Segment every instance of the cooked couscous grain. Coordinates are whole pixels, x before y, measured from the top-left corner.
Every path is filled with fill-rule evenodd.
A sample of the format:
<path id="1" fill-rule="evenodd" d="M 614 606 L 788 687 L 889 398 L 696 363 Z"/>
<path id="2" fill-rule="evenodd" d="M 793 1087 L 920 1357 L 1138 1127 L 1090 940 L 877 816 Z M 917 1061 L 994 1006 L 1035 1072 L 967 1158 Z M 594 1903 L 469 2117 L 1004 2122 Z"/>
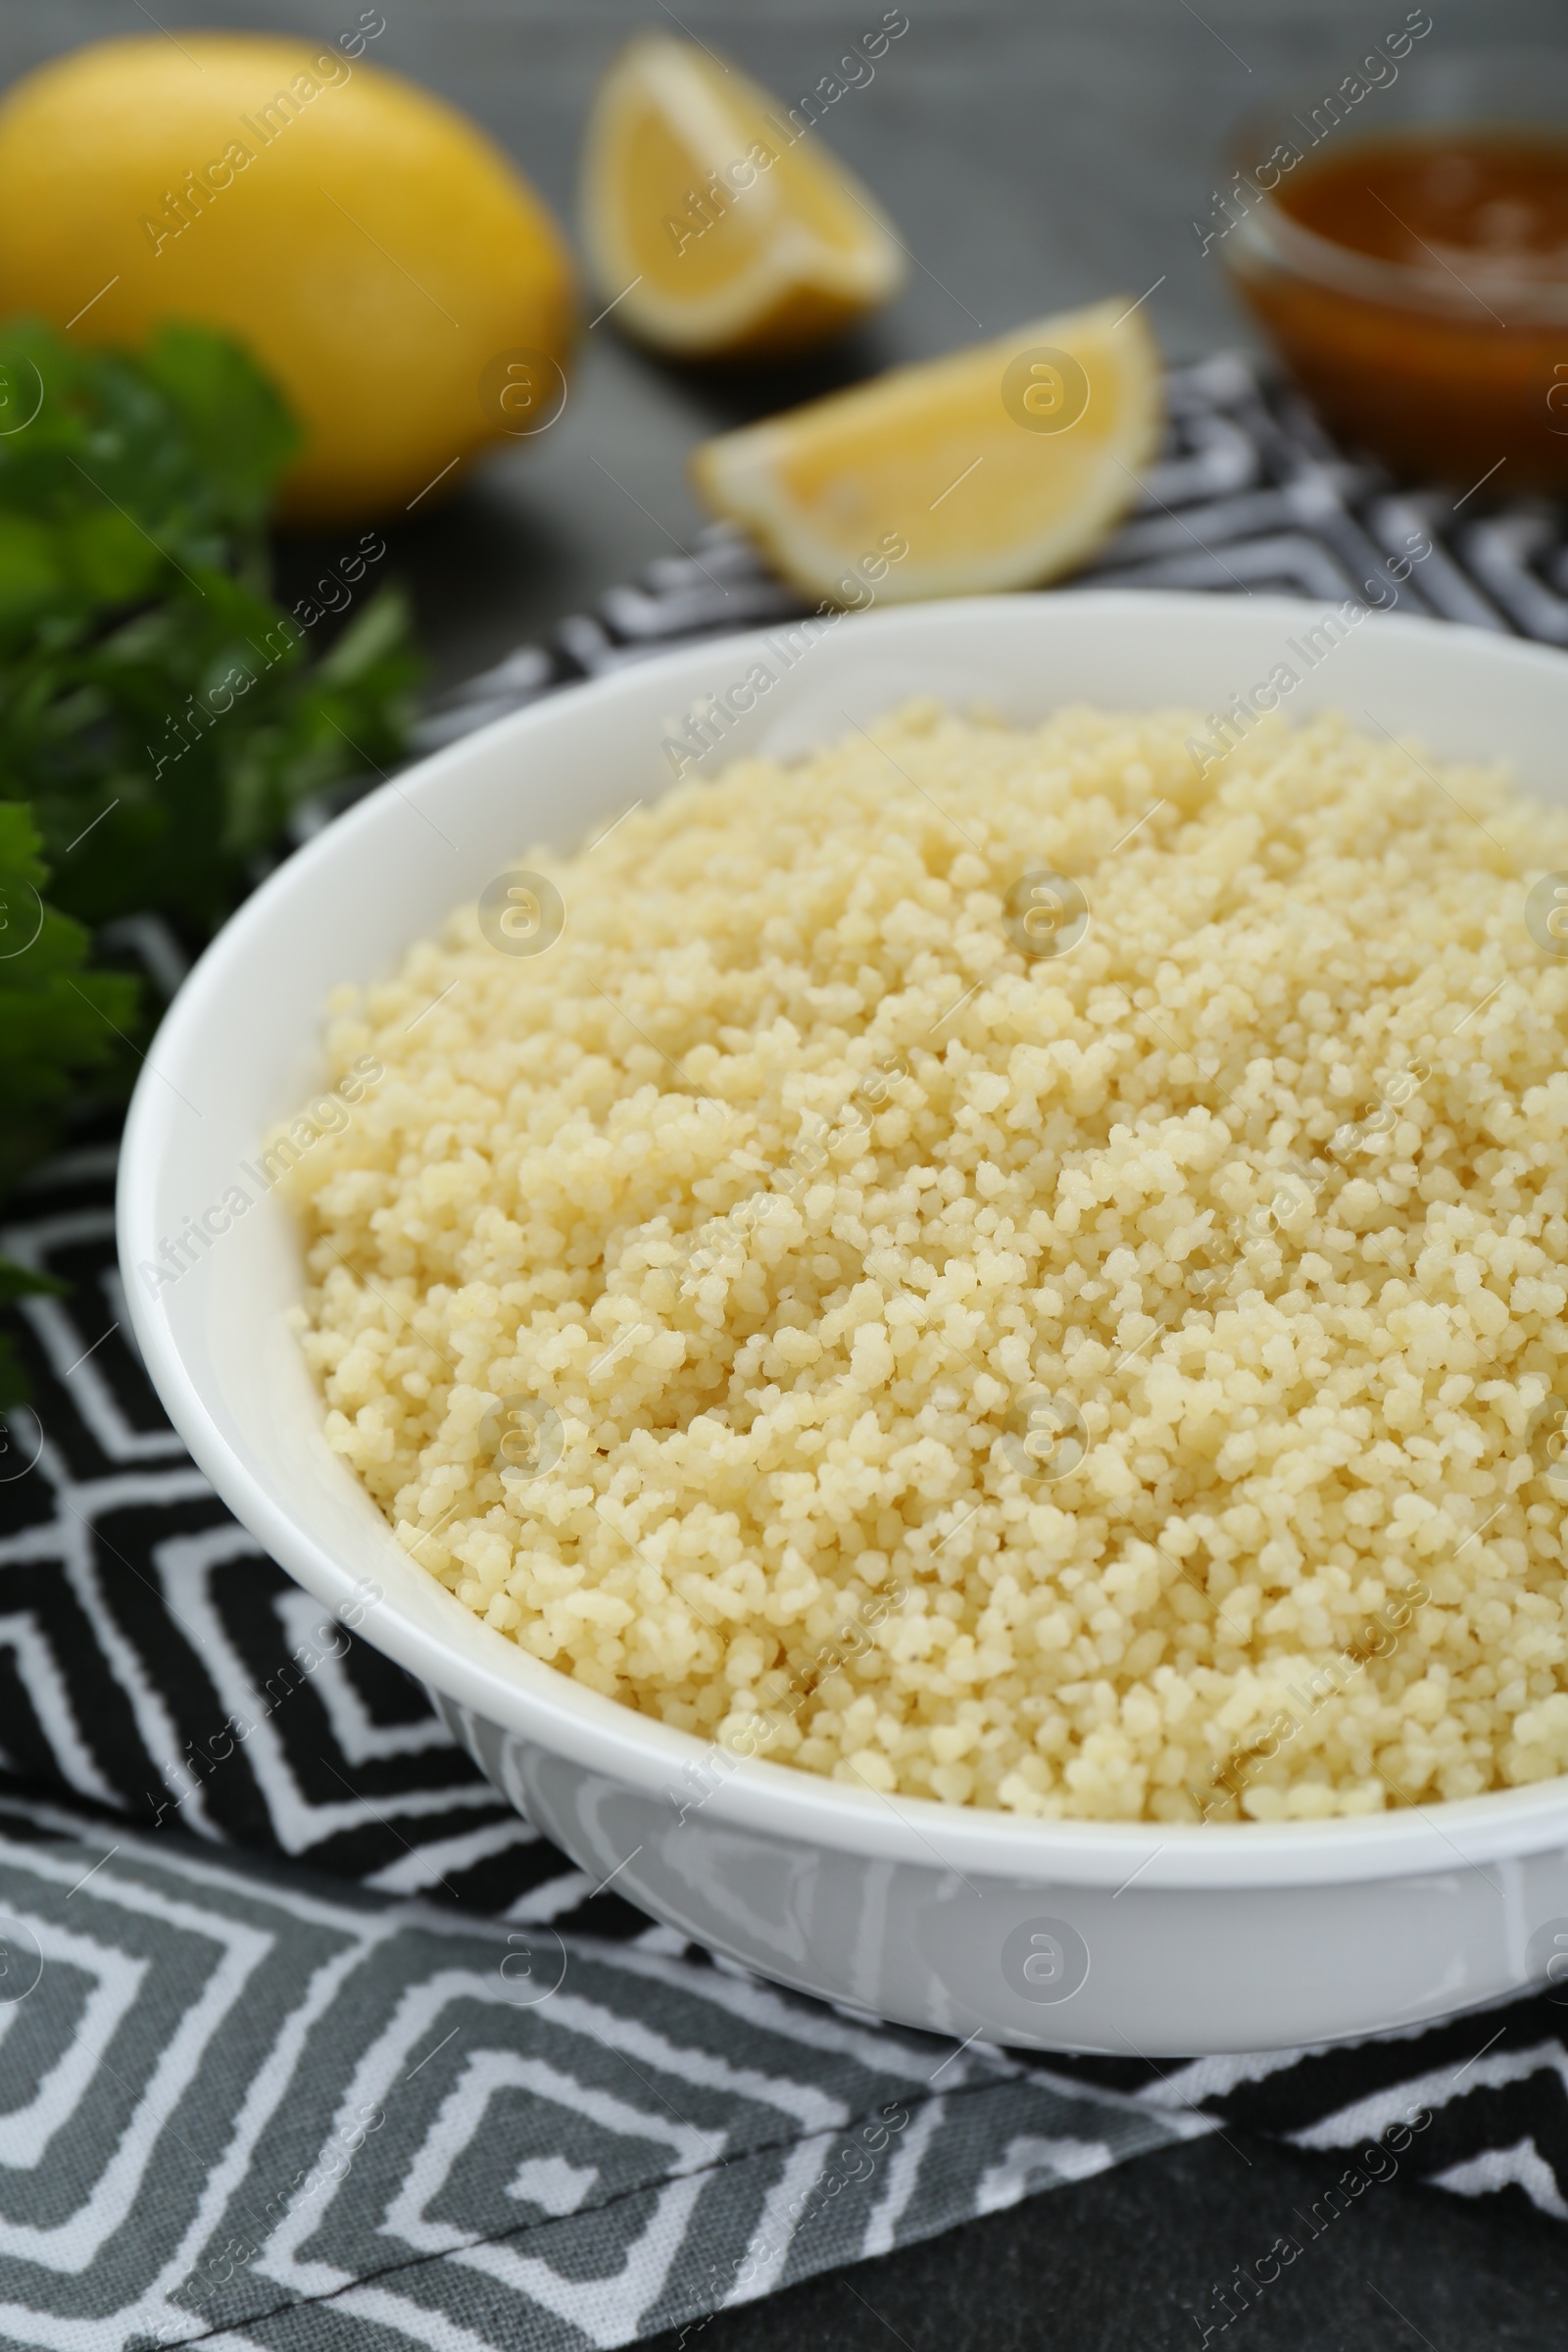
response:
<path id="1" fill-rule="evenodd" d="M 1568 964 L 1524 919 L 1528 886 L 1568 861 L 1568 820 L 1515 797 L 1499 774 L 1446 768 L 1323 716 L 1293 733 L 1277 715 L 1200 774 L 1194 715 L 1066 712 L 1020 732 L 916 706 L 788 767 L 753 760 L 637 810 L 579 858 L 531 857 L 561 891 L 565 929 L 544 954 L 499 951 L 466 908 L 388 981 L 333 999 L 327 1039 L 333 1073 L 371 1054 L 387 1076 L 290 1179 L 310 1243 L 302 1339 L 327 1403 L 326 1429 L 418 1562 L 507 1640 L 604 1693 L 719 1742 L 874 1788 L 1050 1818 L 1308 1819 L 1468 1795 L 1568 1770 L 1568 1676 L 1561 1504 L 1549 1451 L 1568 1350 Z"/>

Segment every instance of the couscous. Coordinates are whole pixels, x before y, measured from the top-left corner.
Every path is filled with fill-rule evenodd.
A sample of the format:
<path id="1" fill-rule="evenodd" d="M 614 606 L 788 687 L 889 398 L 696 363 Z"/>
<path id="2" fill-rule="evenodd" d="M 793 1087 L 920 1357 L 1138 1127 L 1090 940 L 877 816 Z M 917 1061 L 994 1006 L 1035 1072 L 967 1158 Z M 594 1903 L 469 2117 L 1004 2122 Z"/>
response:
<path id="1" fill-rule="evenodd" d="M 1466 1796 L 1568 1770 L 1568 1663 L 1556 1391 L 1568 1396 L 1568 940 L 1526 914 L 1530 887 L 1568 861 L 1568 824 L 1487 772 L 1451 768 L 1334 718 L 1265 719 L 1226 752 L 1196 714 L 1065 711 L 1024 730 L 915 705 L 787 766 L 752 760 L 637 809 L 577 858 L 536 853 L 381 983 L 334 998 L 326 1037 L 334 1073 L 368 1054 L 386 1073 L 289 1178 L 309 1243 L 301 1338 L 325 1398 L 327 1440 L 366 1483 L 415 1560 L 506 1640 L 605 1694 L 719 1743 L 875 1788 L 1048 1818 L 1280 1821 Z"/>

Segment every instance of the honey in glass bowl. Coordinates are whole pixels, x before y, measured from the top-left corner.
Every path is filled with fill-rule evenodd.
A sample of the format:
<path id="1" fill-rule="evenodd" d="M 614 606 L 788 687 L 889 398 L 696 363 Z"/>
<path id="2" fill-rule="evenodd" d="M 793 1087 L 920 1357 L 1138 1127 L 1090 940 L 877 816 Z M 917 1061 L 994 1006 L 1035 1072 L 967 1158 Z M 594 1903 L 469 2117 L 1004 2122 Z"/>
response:
<path id="1" fill-rule="evenodd" d="M 1300 153 L 1293 165 L 1275 148 L 1277 179 L 1236 225 L 1224 248 L 1233 278 L 1323 418 L 1346 442 L 1367 448 L 1399 473 L 1471 484 L 1494 472 L 1498 491 L 1568 490 L 1568 129 L 1493 122 L 1401 122 L 1383 131 L 1347 126 L 1322 154 Z"/>

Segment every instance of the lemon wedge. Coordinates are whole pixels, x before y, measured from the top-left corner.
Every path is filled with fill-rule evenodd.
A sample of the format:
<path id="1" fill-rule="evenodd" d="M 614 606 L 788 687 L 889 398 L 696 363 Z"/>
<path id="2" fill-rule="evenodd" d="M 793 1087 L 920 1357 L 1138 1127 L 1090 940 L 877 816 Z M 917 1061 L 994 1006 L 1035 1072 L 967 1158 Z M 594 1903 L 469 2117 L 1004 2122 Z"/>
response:
<path id="1" fill-rule="evenodd" d="M 1158 444 L 1162 410 L 1159 349 L 1142 318 L 1123 301 L 1112 301 L 1029 323 L 993 342 L 900 369 L 706 443 L 694 454 L 693 474 L 700 496 L 758 539 L 783 576 L 808 594 L 842 604 L 865 603 L 868 572 L 877 597 L 898 601 L 1020 588 L 1052 580 L 1086 561 L 1128 509 Z"/>
<path id="2" fill-rule="evenodd" d="M 582 187 L 583 239 L 602 298 L 627 331 L 664 352 L 689 357 L 791 352 L 815 344 L 889 298 L 904 280 L 904 253 L 874 201 L 812 136 L 824 100 L 813 95 L 789 108 L 709 51 L 661 33 L 634 39 L 611 65 L 596 94 L 586 135 Z"/>

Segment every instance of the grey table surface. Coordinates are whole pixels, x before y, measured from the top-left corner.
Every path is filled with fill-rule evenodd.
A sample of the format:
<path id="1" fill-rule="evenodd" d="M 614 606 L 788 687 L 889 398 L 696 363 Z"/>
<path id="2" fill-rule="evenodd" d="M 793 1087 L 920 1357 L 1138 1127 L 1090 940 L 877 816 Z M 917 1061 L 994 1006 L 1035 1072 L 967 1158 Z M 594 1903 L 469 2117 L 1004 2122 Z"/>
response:
<path id="1" fill-rule="evenodd" d="M 666 367 L 619 340 L 612 318 L 584 334 L 566 414 L 541 441 L 499 453 L 445 506 L 389 533 L 440 684 L 468 675 L 693 536 L 705 520 L 685 476 L 690 449 L 710 432 L 869 371 L 1119 290 L 1141 295 L 1170 357 L 1182 360 L 1248 339 L 1212 248 L 1205 257 L 1190 222 L 1207 208 L 1228 127 L 1243 110 L 1297 80 L 1332 85 L 1407 15 L 1402 0 L 906 0 L 910 28 L 818 134 L 879 194 L 913 258 L 906 290 L 882 318 L 816 362 L 747 371 Z M 1129 2352 L 1195 2341 L 1189 2308 L 1247 2252 L 1269 2214 L 1313 2197 L 1324 2158 L 1229 2138 L 1168 2152 L 710 2323 L 702 2352 L 903 2345 L 910 2352 L 1058 2344 Z M 830 71 L 846 40 L 878 21 L 881 0 L 378 0 L 386 27 L 368 54 L 464 107 L 514 156 L 573 234 L 580 128 L 596 78 L 621 39 L 642 24 L 686 28 L 790 98 Z M 1568 2341 L 1568 2230 L 1531 2214 L 1516 2191 L 1475 2204 L 1398 2186 L 1293 2292 L 1238 2323 L 1250 2352 L 1382 2352 L 1383 2346 L 1534 2352 Z M 0 0 L 0 81 L 78 43 L 111 34 L 218 26 L 333 35 L 359 18 L 359 0 Z M 1426 54 L 1568 42 L 1563 0 L 1431 0 Z M 283 550 L 284 574 L 310 564 L 309 544 Z"/>

